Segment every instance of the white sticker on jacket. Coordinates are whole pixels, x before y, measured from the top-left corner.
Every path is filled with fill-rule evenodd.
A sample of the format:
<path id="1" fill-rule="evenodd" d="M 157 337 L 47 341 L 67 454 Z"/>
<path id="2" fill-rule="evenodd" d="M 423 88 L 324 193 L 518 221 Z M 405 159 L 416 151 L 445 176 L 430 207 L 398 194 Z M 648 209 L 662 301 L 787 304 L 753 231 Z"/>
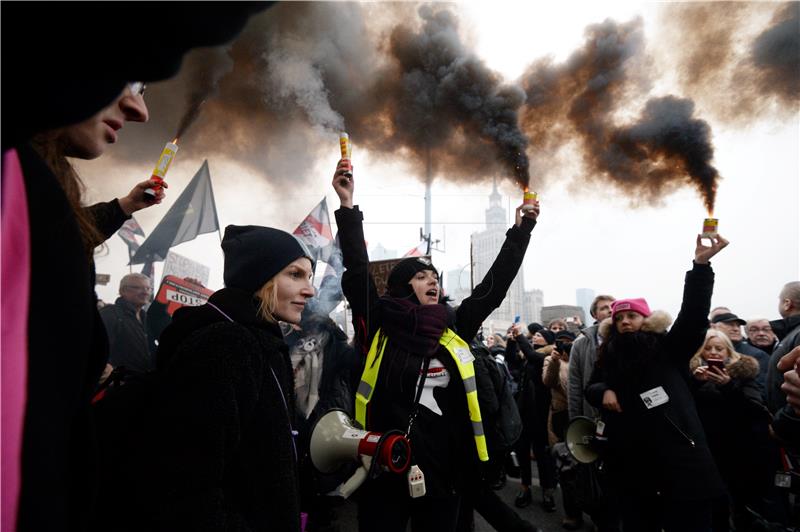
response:
<path id="1" fill-rule="evenodd" d="M 670 400 L 662 385 L 640 394 L 640 396 L 648 409 L 651 409 L 666 403 Z"/>
<path id="2" fill-rule="evenodd" d="M 434 387 L 446 387 L 449 383 L 450 377 L 449 373 L 440 360 L 436 358 L 431 358 L 420 400 L 420 405 L 424 406 L 441 417 L 442 412 L 433 394 Z M 419 379 L 417 385 L 419 387 Z"/>
<path id="3" fill-rule="evenodd" d="M 456 348 L 455 351 L 457 356 L 462 364 L 466 364 L 471 362 L 475 359 L 471 352 L 468 348 Z"/>

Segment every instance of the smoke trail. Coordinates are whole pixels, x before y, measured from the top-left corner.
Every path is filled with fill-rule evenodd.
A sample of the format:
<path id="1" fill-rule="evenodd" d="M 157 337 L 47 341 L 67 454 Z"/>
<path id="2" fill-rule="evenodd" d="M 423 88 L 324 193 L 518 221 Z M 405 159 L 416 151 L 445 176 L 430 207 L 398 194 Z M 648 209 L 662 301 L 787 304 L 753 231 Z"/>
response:
<path id="1" fill-rule="evenodd" d="M 711 164 L 714 152 L 711 140 L 711 129 L 706 122 L 693 117 L 694 103 L 690 100 L 669 96 L 649 100 L 646 105 L 638 122 L 633 125 L 612 129 L 609 143 L 607 147 L 593 146 L 591 153 L 595 159 L 595 168 L 606 173 L 622 187 L 629 188 L 632 184 L 636 189 L 645 191 L 653 201 L 677 184 L 682 184 L 686 178 L 696 187 L 701 194 L 709 214 L 713 213 L 717 187 L 718 172 Z"/>
<path id="2" fill-rule="evenodd" d="M 416 31 L 406 25 L 400 25 L 392 31 L 389 41 L 389 52 L 395 64 L 378 85 L 380 92 L 386 95 L 384 113 L 391 125 L 391 134 L 381 142 L 406 147 L 420 163 L 424 164 L 429 150 L 434 161 L 439 163 L 433 172 L 446 168 L 445 176 L 459 171 L 472 176 L 479 172 L 489 173 L 497 163 L 505 175 L 513 178 L 524 187 L 529 182 L 528 140 L 518 125 L 518 111 L 524 102 L 524 94 L 518 87 L 502 84 L 500 78 L 464 46 L 458 33 L 457 19 L 449 10 L 424 6 L 417 10 L 423 25 Z"/>
<path id="3" fill-rule="evenodd" d="M 612 184 L 630 197 L 655 202 L 666 192 L 690 181 L 698 188 L 708 209 L 713 209 L 718 173 L 710 164 L 713 154 L 709 124 L 695 118 L 693 101 L 669 96 L 651 99 L 646 103 L 638 121 L 628 125 L 619 125 L 616 118 L 619 111 L 647 88 L 642 81 L 647 61 L 643 54 L 644 42 L 641 20 L 637 19 L 622 25 L 610 20 L 587 28 L 585 45 L 560 66 L 544 61 L 536 62 L 523 77 L 522 82 L 529 97 L 522 123 L 536 145 L 559 145 L 577 137 L 588 178 Z"/>
<path id="4" fill-rule="evenodd" d="M 797 104 L 800 103 L 800 2 L 791 2 L 784 5 L 774 16 L 771 27 L 759 35 L 753 42 L 750 59 L 758 71 L 757 85 L 760 91 L 774 94 L 784 105 L 797 108 Z"/>
<path id="5" fill-rule="evenodd" d="M 675 64 L 684 93 L 694 99 L 705 113 L 709 113 L 718 121 L 738 125 L 743 125 L 766 117 L 784 119 L 800 110 L 800 3 L 792 2 L 779 4 L 750 2 L 673 3 L 664 9 L 665 29 L 661 39 Z M 760 20 L 768 21 L 765 29 Z"/>
<path id="6" fill-rule="evenodd" d="M 175 137 L 182 137 L 199 116 L 203 103 L 217 93 L 219 80 L 232 69 L 233 63 L 227 52 L 226 47 L 215 47 L 198 50 L 189 56 L 183 68 L 184 74 L 188 79 L 189 90 L 186 109 L 181 119 Z"/>

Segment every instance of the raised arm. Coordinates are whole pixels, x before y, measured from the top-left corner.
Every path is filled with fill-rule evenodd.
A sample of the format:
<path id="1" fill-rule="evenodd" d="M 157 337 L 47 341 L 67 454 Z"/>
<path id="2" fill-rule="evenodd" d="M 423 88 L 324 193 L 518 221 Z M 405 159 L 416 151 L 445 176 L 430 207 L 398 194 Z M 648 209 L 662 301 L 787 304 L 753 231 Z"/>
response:
<path id="1" fill-rule="evenodd" d="M 348 160 L 340 160 L 333 178 L 333 186 L 342 205 L 335 213 L 343 263 L 345 270 L 342 276 L 342 290 L 352 310 L 352 319 L 356 334 L 356 340 L 362 350 L 368 348 L 368 341 L 379 325 L 374 312 L 378 298 L 376 287 L 368 269 L 369 261 L 363 231 L 363 215 L 357 206 L 353 205 L 354 182 L 352 177 L 344 176 L 345 172 L 353 170 Z"/>
<path id="2" fill-rule="evenodd" d="M 530 233 L 535 226 L 540 210 L 538 200 L 532 210 L 523 214 L 521 204 L 516 210 L 516 223 L 506 232 L 506 238 L 497 257 L 482 281 L 473 290 L 471 295 L 462 302 L 457 311 L 456 324 L 458 334 L 463 338 L 473 338 L 483 322 L 502 302 L 522 263 L 530 238 Z"/>
<path id="3" fill-rule="evenodd" d="M 676 362 L 686 365 L 703 342 L 708 325 L 707 317 L 709 312 L 714 280 L 714 273 L 710 265 L 709 260 L 729 244 L 721 235 L 711 239 L 711 246 L 705 246 L 698 234 L 696 242 L 695 256 L 692 270 L 686 272 L 683 298 L 681 308 L 674 324 L 667 335 L 667 339 L 671 346 L 671 353 L 677 358 Z"/>
<path id="4" fill-rule="evenodd" d="M 159 190 L 154 201 L 145 201 L 144 196 L 144 190 L 153 186 L 156 182 L 148 180 L 139 183 L 124 197 L 107 202 L 95 204 L 84 208 L 86 212 L 93 218 L 95 225 L 104 241 L 112 236 L 133 213 L 139 210 L 161 203 L 165 195 L 163 190 Z M 167 189 L 165 181 L 162 186 Z M 95 243 L 99 246 L 103 241 Z"/>

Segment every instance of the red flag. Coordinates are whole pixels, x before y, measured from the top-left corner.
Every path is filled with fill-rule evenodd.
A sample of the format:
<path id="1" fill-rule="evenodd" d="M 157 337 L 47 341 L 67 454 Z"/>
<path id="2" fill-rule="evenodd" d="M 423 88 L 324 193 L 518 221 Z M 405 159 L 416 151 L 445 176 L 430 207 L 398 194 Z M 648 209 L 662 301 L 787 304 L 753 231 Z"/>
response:
<path id="1" fill-rule="evenodd" d="M 408 257 L 416 257 L 427 256 L 429 255 L 428 250 L 428 244 L 427 240 L 423 240 L 420 244 L 410 250 L 403 255 L 403 258 Z"/>

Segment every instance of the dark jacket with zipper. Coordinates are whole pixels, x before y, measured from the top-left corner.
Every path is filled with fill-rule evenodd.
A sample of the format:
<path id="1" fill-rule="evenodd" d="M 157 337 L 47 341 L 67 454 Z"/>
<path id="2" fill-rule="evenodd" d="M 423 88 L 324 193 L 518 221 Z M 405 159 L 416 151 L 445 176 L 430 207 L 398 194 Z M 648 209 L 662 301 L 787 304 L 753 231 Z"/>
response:
<path id="1" fill-rule="evenodd" d="M 651 329 L 665 313 L 655 313 L 646 319 L 642 332 L 615 335 L 622 346 L 635 335 L 643 335 L 641 344 L 651 346 L 647 352 L 630 353 L 622 349 L 611 355 L 606 351 L 602 354 L 586 390 L 587 401 L 600 410 L 608 440 L 605 456 L 609 474 L 624 493 L 636 496 L 648 496 L 660 491 L 664 497 L 680 500 L 708 500 L 724 494 L 724 488 L 707 443 L 690 388 L 689 361 L 704 341 L 714 277 L 710 264 L 696 264 L 686 275 L 682 306 L 676 321 L 668 333 L 664 332 L 669 321 Z M 637 354 L 643 362 L 635 377 L 615 371 L 612 359 L 628 360 Z M 661 386 L 669 399 L 666 403 L 648 409 L 640 395 Z M 603 394 L 609 389 L 614 390 L 622 409 L 620 414 L 602 408 Z M 607 350 L 615 338 L 603 333 L 603 326 L 613 326 L 608 319 L 601 327 L 601 334 L 609 340 L 604 345 Z"/>
<path id="2" fill-rule="evenodd" d="M 226 288 L 214 293 L 205 306 L 180 308 L 160 339 L 158 362 L 161 375 L 156 414 L 155 466 L 154 483 L 157 530 L 232 531 L 298 531 L 299 527 L 299 488 L 291 422 L 294 413 L 293 382 L 288 350 L 278 326 L 259 319 L 253 296 L 238 290 Z"/>
<path id="3" fill-rule="evenodd" d="M 428 497 L 449 497 L 461 489 L 468 469 L 473 466 L 477 458 L 463 383 L 457 368 L 449 353 L 441 345 L 435 357 L 444 365 L 450 376 L 449 385 L 434 389 L 434 396 L 442 412 L 441 416 L 421 405 L 410 435 L 414 458 L 424 473 Z M 376 332 L 382 325 L 379 297 L 368 269 L 369 262 L 362 227 L 363 216 L 357 206 L 351 209 L 341 208 L 335 212 L 345 269 L 342 280 L 343 291 L 352 309 L 357 347 L 365 358 Z M 405 432 L 414 409 L 416 386 L 424 359 L 422 355 L 405 351 L 389 337 L 373 395 L 367 410 L 367 428 L 374 431 L 399 430 Z M 500 305 L 522 262 L 535 222 L 524 217 L 522 227 L 511 226 L 497 258 L 484 279 L 460 305 L 450 326 L 465 342 L 470 342 L 487 316 Z M 405 484 L 405 478 L 396 480 Z"/>

